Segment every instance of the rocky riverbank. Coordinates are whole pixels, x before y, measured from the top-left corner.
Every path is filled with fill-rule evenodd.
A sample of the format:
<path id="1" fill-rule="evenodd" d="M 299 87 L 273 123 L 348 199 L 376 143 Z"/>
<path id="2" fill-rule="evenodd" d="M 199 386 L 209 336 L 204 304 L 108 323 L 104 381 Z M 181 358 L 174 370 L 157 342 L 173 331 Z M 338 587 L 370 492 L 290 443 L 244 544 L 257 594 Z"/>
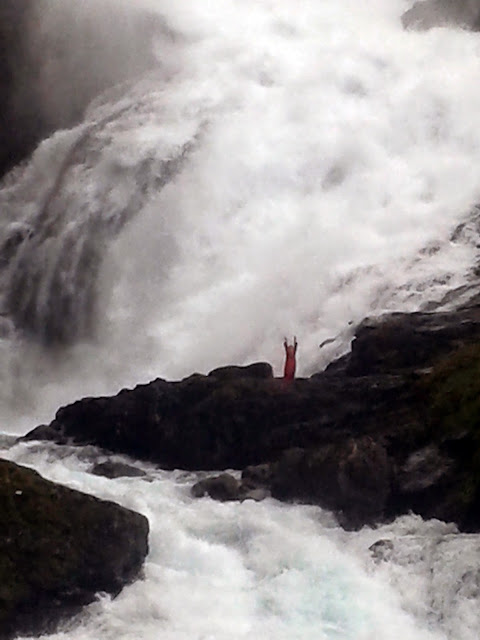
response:
<path id="1" fill-rule="evenodd" d="M 243 469 L 243 482 L 237 485 L 238 495 L 231 480 L 224 480 L 228 486 L 210 491 L 207 482 L 196 494 L 210 493 L 223 499 L 240 498 L 259 488 L 280 499 L 313 502 L 336 512 L 343 526 L 351 528 L 382 521 L 411 510 L 421 515 L 455 522 L 466 531 L 480 530 L 480 477 L 477 470 L 480 456 L 479 410 L 480 308 L 474 301 L 470 307 L 447 313 L 392 314 L 362 322 L 356 330 L 351 352 L 314 376 L 288 384 L 273 377 L 271 366 L 263 362 L 247 367 L 224 367 L 205 375 L 195 374 L 177 383 L 159 379 L 111 397 L 86 398 L 59 410 L 51 425 L 38 427 L 25 437 L 29 439 L 49 439 L 61 443 L 91 444 L 157 463 L 163 467 L 196 470 Z"/>
<path id="2" fill-rule="evenodd" d="M 148 522 L 145 517 L 119 506 L 67 488 L 44 479 L 37 472 L 0 459 L 0 640 L 6 640 L 19 634 L 51 632 L 62 619 L 75 613 L 80 607 L 93 601 L 98 591 L 116 595 L 125 584 L 137 577 L 148 551 Z"/>

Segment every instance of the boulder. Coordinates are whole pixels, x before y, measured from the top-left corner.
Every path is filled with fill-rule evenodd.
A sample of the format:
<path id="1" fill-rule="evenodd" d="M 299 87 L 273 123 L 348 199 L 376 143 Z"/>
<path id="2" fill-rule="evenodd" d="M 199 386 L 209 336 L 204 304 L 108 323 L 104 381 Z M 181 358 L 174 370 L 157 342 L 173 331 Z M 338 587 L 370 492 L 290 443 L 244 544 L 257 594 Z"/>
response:
<path id="1" fill-rule="evenodd" d="M 480 29 L 480 3 L 476 0 L 423 0 L 414 3 L 414 5 L 402 15 L 402 25 L 407 29 L 425 30 L 436 27 L 449 26 L 457 26 L 476 31 Z"/>
<path id="2" fill-rule="evenodd" d="M 0 640 L 7 640 L 18 634 L 38 634 L 52 631 L 62 618 L 75 612 L 82 606 L 94 600 L 96 592 L 105 592 L 116 595 L 124 585 L 137 577 L 148 551 L 148 522 L 145 517 L 115 504 L 97 499 L 46 480 L 33 470 L 21 467 L 11 462 L 0 460 Z"/>
<path id="3" fill-rule="evenodd" d="M 269 363 L 263 362 L 260 362 L 245 366 L 224 366 L 213 370 L 207 375 L 223 380 L 230 380 L 244 378 L 269 379 L 273 378 L 273 368 Z"/>
<path id="4" fill-rule="evenodd" d="M 394 550 L 394 545 L 391 539 L 381 539 L 372 544 L 369 548 L 372 556 L 376 563 L 383 561 L 389 562 Z"/>
<path id="5" fill-rule="evenodd" d="M 193 497 L 199 498 L 207 495 L 214 499 L 221 501 L 225 501 L 238 500 L 242 501 L 250 499 L 256 501 L 260 501 L 271 495 L 270 490 L 265 486 L 257 487 L 243 481 L 239 481 L 230 474 L 226 473 L 220 475 L 203 479 L 193 485 L 191 489 L 191 493 Z"/>
<path id="6" fill-rule="evenodd" d="M 274 470 L 272 481 L 272 495 L 277 498 L 315 503 L 336 513 L 341 524 L 348 529 L 353 529 L 380 521 L 383 516 L 390 493 L 392 470 L 391 463 L 384 447 L 367 436 L 359 439 L 352 438 L 341 444 L 329 445 L 316 449 L 306 450 L 299 448 L 286 451 L 280 459 Z"/>
<path id="7" fill-rule="evenodd" d="M 142 469 L 122 462 L 111 460 L 106 460 L 108 461 L 94 464 L 89 472 L 95 475 L 102 476 L 112 479 L 123 477 L 143 477 L 147 475 Z"/>
<path id="8" fill-rule="evenodd" d="M 218 476 L 203 479 L 193 485 L 191 492 L 193 496 L 199 498 L 208 495 L 212 498 L 221 501 L 237 500 L 239 497 L 239 493 L 240 485 L 239 481 L 230 474 L 226 473 L 223 473 Z"/>

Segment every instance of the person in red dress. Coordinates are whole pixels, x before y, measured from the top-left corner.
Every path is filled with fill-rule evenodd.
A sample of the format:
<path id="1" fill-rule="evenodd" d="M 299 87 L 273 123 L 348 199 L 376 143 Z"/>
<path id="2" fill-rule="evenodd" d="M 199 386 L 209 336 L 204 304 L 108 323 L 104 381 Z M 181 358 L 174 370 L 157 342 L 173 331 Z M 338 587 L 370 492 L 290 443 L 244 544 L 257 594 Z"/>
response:
<path id="1" fill-rule="evenodd" d="M 286 357 L 284 369 L 284 380 L 293 380 L 295 376 L 296 362 L 297 340 L 295 335 L 293 345 L 288 345 L 287 338 L 284 338 L 284 345 Z"/>

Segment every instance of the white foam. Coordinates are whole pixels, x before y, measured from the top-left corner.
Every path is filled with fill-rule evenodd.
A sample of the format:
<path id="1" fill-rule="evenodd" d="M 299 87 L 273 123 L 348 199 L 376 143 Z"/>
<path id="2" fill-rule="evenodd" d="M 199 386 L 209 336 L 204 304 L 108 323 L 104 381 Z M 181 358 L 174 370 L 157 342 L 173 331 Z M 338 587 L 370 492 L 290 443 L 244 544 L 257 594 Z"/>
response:
<path id="1" fill-rule="evenodd" d="M 409 515 L 377 530 L 365 529 L 356 535 L 338 529 L 332 516 L 317 507 L 282 504 L 270 499 L 263 502 L 220 503 L 207 499 L 194 500 L 188 493 L 196 474 L 159 471 L 145 464 L 151 481 L 135 478 L 106 479 L 87 473 L 94 451 L 78 449 L 68 450 L 29 443 L 1 451 L 1 455 L 23 464 L 32 465 L 47 477 L 144 513 L 150 521 L 150 549 L 143 578 L 127 588 L 114 600 L 102 596 L 61 633 L 45 636 L 50 640 L 115 640 L 167 638 L 171 640 L 241 640 L 250 637 L 268 640 L 450 640 L 476 640 L 479 621 L 478 573 L 474 569 L 480 537 L 454 535 L 455 527 L 434 521 L 426 522 Z M 388 561 L 375 562 L 367 547 L 383 537 L 394 541 L 394 552 Z"/>

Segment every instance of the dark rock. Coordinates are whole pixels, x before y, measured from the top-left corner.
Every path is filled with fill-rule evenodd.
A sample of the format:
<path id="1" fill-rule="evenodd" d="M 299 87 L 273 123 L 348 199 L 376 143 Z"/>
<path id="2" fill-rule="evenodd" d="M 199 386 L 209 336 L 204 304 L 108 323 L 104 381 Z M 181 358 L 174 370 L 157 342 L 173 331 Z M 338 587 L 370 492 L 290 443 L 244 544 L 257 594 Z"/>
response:
<path id="1" fill-rule="evenodd" d="M 6 461 L 0 461 L 0 640 L 6 640 L 18 634 L 36 634 L 53 631 L 60 619 L 95 599 L 96 592 L 118 593 L 125 584 L 137 577 L 148 550 L 148 522 L 145 517 L 115 504 L 98 499 L 45 480 L 36 472 Z"/>
<path id="2" fill-rule="evenodd" d="M 250 484 L 240 482 L 230 474 L 224 473 L 218 476 L 203 479 L 192 486 L 191 491 L 193 497 L 199 498 L 208 495 L 212 498 L 221 501 L 227 501 L 238 500 L 242 501 L 250 499 L 256 501 L 260 501 L 271 495 L 270 489 L 264 487 L 255 487 Z"/>
<path id="3" fill-rule="evenodd" d="M 223 380 L 230 380 L 244 378 L 269 379 L 273 378 L 273 368 L 269 363 L 263 362 L 255 363 L 245 366 L 225 366 L 213 370 L 207 375 Z"/>
<path id="4" fill-rule="evenodd" d="M 276 459 L 281 452 L 294 444 L 304 447 L 316 446 L 360 432 L 373 432 L 395 426 L 409 388 L 402 377 L 364 378 L 340 378 L 329 376 L 316 379 L 299 379 L 286 387 L 281 379 L 240 378 L 231 380 L 200 376 L 177 382 L 158 380 L 131 390 L 123 390 L 115 397 L 87 398 L 59 410 L 50 426 L 54 431 L 46 437 L 55 438 L 53 433 L 77 444 L 92 444 L 114 452 L 149 460 L 168 468 L 181 468 L 193 470 L 234 468 L 238 469 Z"/>
<path id="5" fill-rule="evenodd" d="M 428 446 L 421 450 L 413 452 L 408 458 L 397 474 L 397 482 L 402 493 L 417 493 L 422 492 L 438 484 L 439 480 L 449 476 L 454 462 L 446 456 L 441 454 L 437 446 Z"/>
<path id="6" fill-rule="evenodd" d="M 394 550 L 394 545 L 392 541 L 388 539 L 382 539 L 372 544 L 369 548 L 371 552 L 372 556 L 376 562 L 384 561 L 388 561 L 391 557 Z"/>
<path id="7" fill-rule="evenodd" d="M 476 31 L 480 29 L 480 6 L 477 0 L 424 0 L 417 2 L 402 15 L 402 23 L 405 29 L 427 30 L 434 27 L 451 26 L 457 26 Z"/>
<path id="8" fill-rule="evenodd" d="M 445 313 L 398 313 L 386 314 L 377 318 L 367 318 L 357 327 L 352 345 L 351 353 L 346 356 L 346 374 L 353 376 L 377 375 L 381 373 L 391 375 L 407 369 L 419 370 L 433 365 L 439 357 L 472 341 L 480 338 L 480 306 L 455 312 Z"/>
<path id="9" fill-rule="evenodd" d="M 242 472 L 242 484 L 254 488 L 269 486 L 271 483 L 273 471 L 273 465 L 266 463 L 265 464 L 255 465 L 251 465 L 245 468 Z"/>
<path id="10" fill-rule="evenodd" d="M 66 444 L 67 440 L 64 436 L 60 429 L 56 429 L 51 425 L 40 425 L 34 429 L 24 436 L 18 439 L 21 440 L 45 440 L 54 442 L 58 444 Z"/>
<path id="11" fill-rule="evenodd" d="M 454 521 L 465 531 L 480 530 L 480 442 L 478 417 L 480 408 L 480 307 L 472 303 L 456 312 L 393 314 L 363 321 L 356 329 L 351 351 L 324 372 L 285 385 L 282 379 L 244 376 L 244 368 L 223 368 L 207 376 L 196 374 L 176 383 L 159 379 L 109 398 L 87 398 L 59 410 L 44 437 L 85 445 L 89 444 L 160 464 L 166 468 L 182 468 L 191 470 L 244 469 L 239 495 L 258 489 L 271 490 L 276 498 L 316 503 L 336 512 L 341 522 L 350 529 L 412 511 L 422 516 Z M 261 362 L 257 369 L 268 373 L 268 368 Z"/>
<path id="12" fill-rule="evenodd" d="M 142 477 L 147 475 L 142 469 L 128 464 L 111 460 L 105 461 L 105 462 L 94 464 L 90 471 L 93 475 L 103 476 L 112 479 L 122 477 Z"/>
<path id="13" fill-rule="evenodd" d="M 214 499 L 221 501 L 239 500 L 240 493 L 239 495 L 240 484 L 238 480 L 228 473 L 222 473 L 221 475 L 214 477 L 203 479 L 198 482 L 192 487 L 191 492 L 193 496 L 198 498 L 207 495 Z"/>
<path id="14" fill-rule="evenodd" d="M 381 520 L 390 494 L 390 485 L 392 472 L 391 465 L 384 448 L 367 436 L 359 439 L 350 439 L 342 444 L 330 444 L 318 449 L 308 450 L 297 448 L 285 452 L 276 466 L 272 481 L 272 496 L 280 499 L 297 500 L 316 503 L 325 508 L 336 512 L 342 525 L 349 529 L 354 529 Z"/>
<path id="15" fill-rule="evenodd" d="M 411 453 L 397 471 L 391 500 L 395 511 L 405 511 L 410 510 L 421 515 L 425 518 L 434 518 L 442 520 L 449 520 L 462 521 L 462 509 L 457 497 L 459 486 L 459 474 L 455 460 L 444 453 L 435 445 L 430 445 L 422 449 Z"/>

